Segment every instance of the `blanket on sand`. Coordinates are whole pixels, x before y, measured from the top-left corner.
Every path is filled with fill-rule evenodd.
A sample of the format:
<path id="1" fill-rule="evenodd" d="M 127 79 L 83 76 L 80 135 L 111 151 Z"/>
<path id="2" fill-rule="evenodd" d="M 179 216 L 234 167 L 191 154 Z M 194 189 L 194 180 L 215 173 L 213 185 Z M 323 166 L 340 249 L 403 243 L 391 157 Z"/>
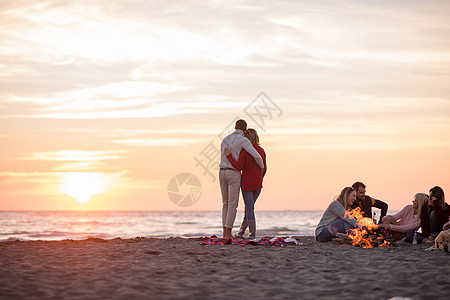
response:
<path id="1" fill-rule="evenodd" d="M 275 237 L 271 239 L 263 238 L 256 240 L 235 239 L 231 238 L 228 239 L 224 238 L 219 238 L 214 235 L 210 237 L 205 237 L 201 243 L 203 245 L 249 245 L 247 244 L 254 245 L 274 245 L 278 247 L 281 247 L 287 244 L 299 244 L 296 239 L 291 238 L 285 239 L 279 237 Z"/>

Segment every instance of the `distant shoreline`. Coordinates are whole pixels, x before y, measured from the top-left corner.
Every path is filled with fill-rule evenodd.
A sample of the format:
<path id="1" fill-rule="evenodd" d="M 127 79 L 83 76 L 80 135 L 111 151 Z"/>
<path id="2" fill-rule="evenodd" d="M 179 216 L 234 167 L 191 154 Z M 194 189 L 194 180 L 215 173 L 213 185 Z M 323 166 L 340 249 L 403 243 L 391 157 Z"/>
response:
<path id="1" fill-rule="evenodd" d="M 60 240 L 71 239 L 78 240 L 90 237 L 106 239 L 112 239 L 119 237 L 123 239 L 139 237 L 153 237 L 158 238 L 181 237 L 186 238 L 216 235 L 222 235 L 221 218 L 221 211 L 203 211 L 195 212 L 173 211 L 152 212 L 138 211 L 96 211 L 92 212 L 56 211 L 51 212 L 47 211 L 17 211 L 15 212 L 0 212 L 0 227 L 2 231 L 0 235 L 0 240 L 4 241 L 9 239 L 30 240 Z M 257 237 L 292 236 L 313 236 L 315 228 L 324 212 L 321 211 L 257 211 Z M 243 211 L 238 211 L 233 232 L 235 234 L 243 217 Z"/>

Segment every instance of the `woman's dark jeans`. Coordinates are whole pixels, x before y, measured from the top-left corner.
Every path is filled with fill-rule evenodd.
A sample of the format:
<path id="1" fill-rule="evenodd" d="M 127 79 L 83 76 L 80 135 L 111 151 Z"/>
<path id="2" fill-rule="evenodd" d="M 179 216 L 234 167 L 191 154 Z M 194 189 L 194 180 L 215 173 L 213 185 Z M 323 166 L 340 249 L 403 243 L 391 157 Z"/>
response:
<path id="1" fill-rule="evenodd" d="M 442 230 L 442 228 L 443 224 L 440 224 L 434 210 L 433 210 L 430 215 L 430 235 L 434 237 L 435 238 Z M 422 244 L 426 242 L 427 238 L 422 234 L 418 232 L 416 232 L 417 244 Z M 412 243 L 414 238 L 414 231 L 411 231 L 406 233 L 406 241 Z"/>
<path id="2" fill-rule="evenodd" d="M 324 243 L 322 242 L 327 242 L 331 240 L 332 238 L 336 237 L 336 233 L 346 233 L 349 229 L 354 228 L 351 224 L 347 222 L 343 219 L 338 219 L 333 222 L 325 227 L 324 227 L 322 231 L 317 238 L 318 241 Z"/>

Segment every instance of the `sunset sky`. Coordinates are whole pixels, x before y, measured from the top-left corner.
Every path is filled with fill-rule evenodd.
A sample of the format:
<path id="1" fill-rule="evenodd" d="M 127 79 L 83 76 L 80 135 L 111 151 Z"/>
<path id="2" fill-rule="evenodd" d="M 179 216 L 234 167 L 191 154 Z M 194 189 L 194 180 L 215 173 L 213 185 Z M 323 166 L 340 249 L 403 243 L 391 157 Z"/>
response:
<path id="1" fill-rule="evenodd" d="M 411 202 L 416 192 L 427 192 L 435 185 L 441 186 L 450 200 L 450 5 L 447 1 L 86 1 L 49 1 L 16 0 L 0 2 L 0 210 L 221 210 L 221 199 L 216 162 L 212 161 L 208 174 L 197 162 L 206 150 L 220 147 L 220 139 L 239 116 L 260 133 L 261 146 L 266 150 L 268 168 L 263 191 L 256 205 L 256 210 L 322 210 L 345 187 L 358 180 L 367 184 L 367 194 L 389 203 L 391 209 L 400 209 Z M 201 181 L 201 196 L 195 204 L 185 207 L 176 206 L 168 196 L 169 181 L 179 173 L 190 173 Z M 184 186 L 180 194 L 190 191 Z M 261 116 L 253 114 L 258 108 Z"/>

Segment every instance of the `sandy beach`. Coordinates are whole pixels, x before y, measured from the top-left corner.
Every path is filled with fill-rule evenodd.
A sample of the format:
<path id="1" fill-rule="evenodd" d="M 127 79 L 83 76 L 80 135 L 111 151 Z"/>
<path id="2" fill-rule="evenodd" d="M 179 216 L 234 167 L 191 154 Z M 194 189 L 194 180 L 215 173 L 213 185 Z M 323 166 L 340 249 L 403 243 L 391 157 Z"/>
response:
<path id="1" fill-rule="evenodd" d="M 106 240 L 98 239 L 54 241 L 16 241 L 0 243 L 0 299 L 228 299 L 246 297 L 253 297 L 261 299 L 389 299 L 393 297 L 408 297 L 414 299 L 448 299 L 450 294 L 449 255 L 440 251 L 423 251 L 428 246 L 404 244 L 388 248 L 364 249 L 334 242 L 323 244 L 315 243 L 312 237 L 296 237 L 302 245 L 287 245 L 283 247 L 245 245 L 201 245 L 202 238 L 185 239 L 181 238 L 159 239 L 143 238 Z"/>

